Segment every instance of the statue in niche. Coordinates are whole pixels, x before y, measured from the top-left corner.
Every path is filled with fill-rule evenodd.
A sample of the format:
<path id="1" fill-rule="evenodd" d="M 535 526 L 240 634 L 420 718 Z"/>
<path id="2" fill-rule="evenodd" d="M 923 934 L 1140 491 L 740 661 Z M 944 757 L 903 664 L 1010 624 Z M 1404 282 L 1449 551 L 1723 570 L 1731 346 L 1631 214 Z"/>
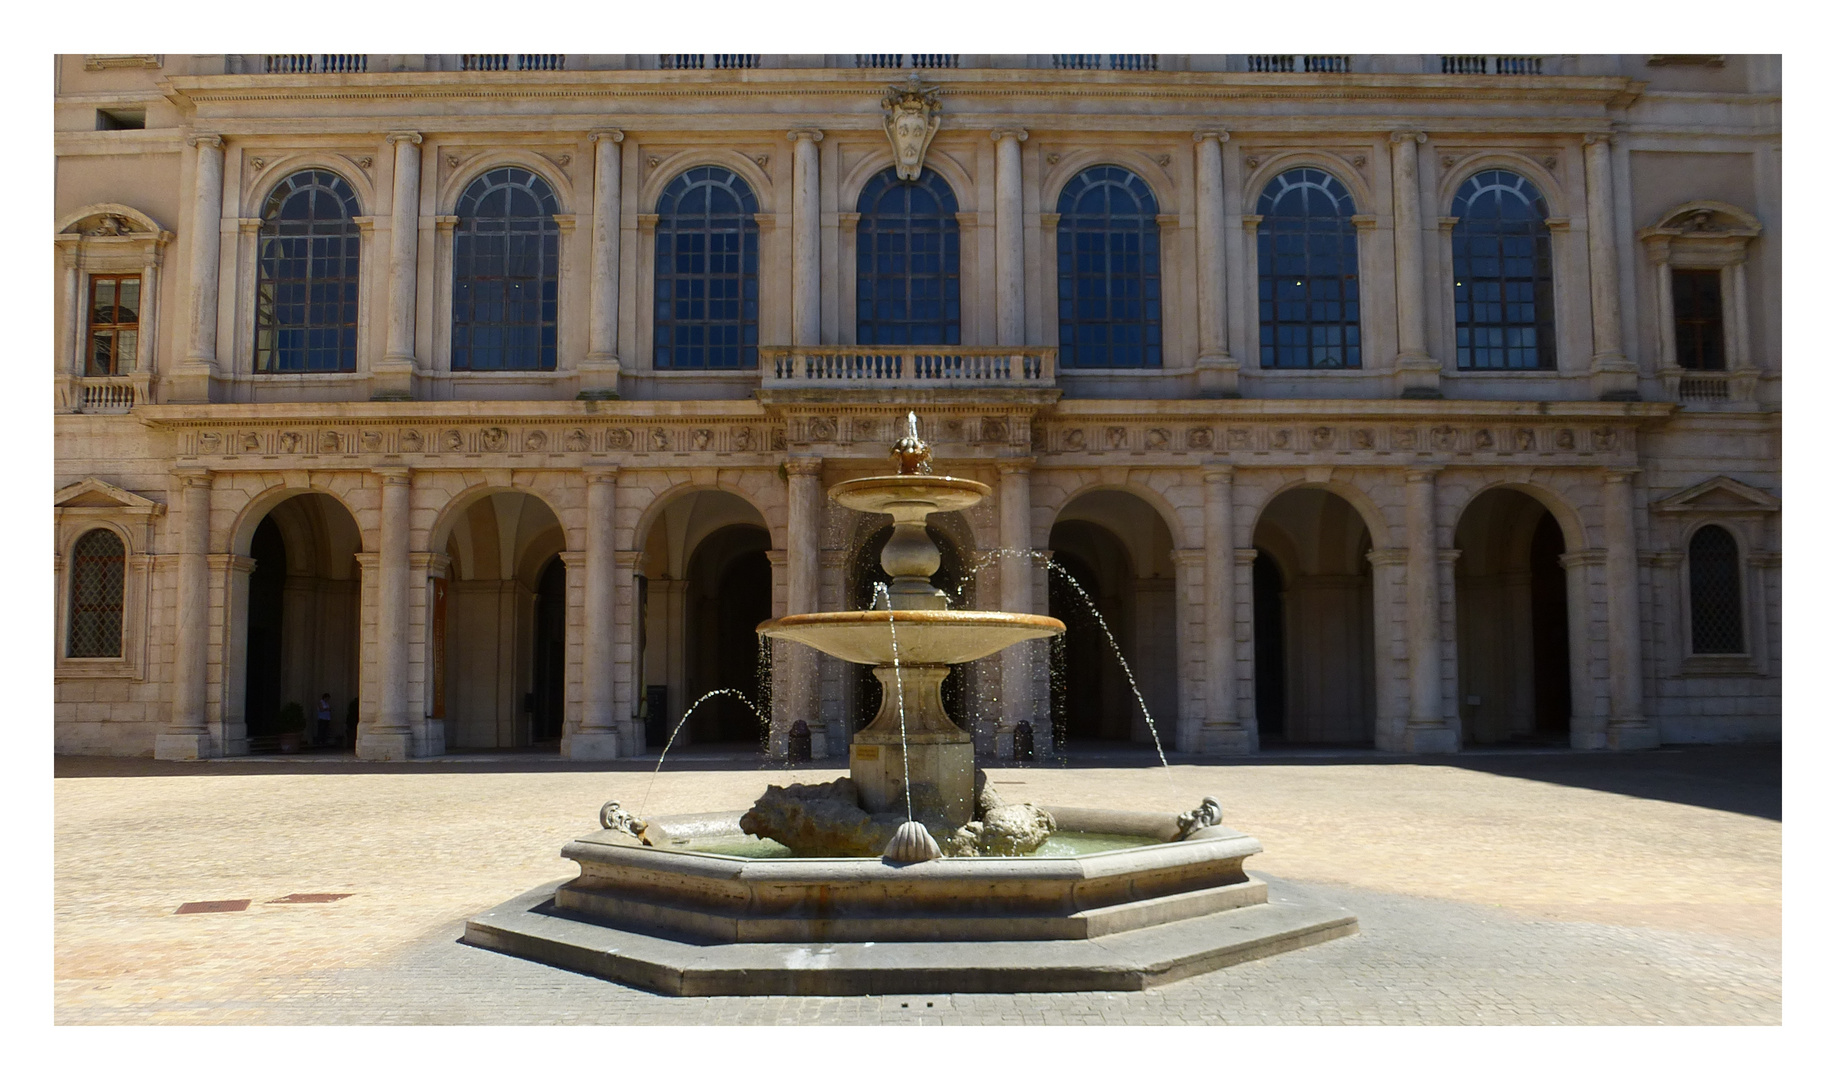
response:
<path id="1" fill-rule="evenodd" d="M 881 103 L 885 113 L 884 127 L 892 146 L 897 178 L 907 181 L 916 181 L 920 176 L 926 152 L 940 124 L 941 107 L 938 101 L 938 86 L 925 86 L 914 71 L 904 86 L 890 86 Z"/>

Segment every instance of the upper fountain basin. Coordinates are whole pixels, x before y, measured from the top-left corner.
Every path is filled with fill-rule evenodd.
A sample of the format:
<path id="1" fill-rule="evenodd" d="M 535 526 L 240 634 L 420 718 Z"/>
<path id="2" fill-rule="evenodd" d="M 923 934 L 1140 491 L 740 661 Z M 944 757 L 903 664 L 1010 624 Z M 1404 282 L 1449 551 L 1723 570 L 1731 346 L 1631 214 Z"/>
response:
<path id="1" fill-rule="evenodd" d="M 926 514 L 961 510 L 975 505 L 992 493 L 988 485 L 969 479 L 917 474 L 864 477 L 840 482 L 829 489 L 829 496 L 842 506 L 859 511 L 893 514 L 899 520 L 921 521 Z"/>
<path id="2" fill-rule="evenodd" d="M 893 630 L 896 623 L 896 655 L 900 664 L 956 664 L 976 660 L 1023 641 L 1062 634 L 1066 628 L 1059 619 L 1033 614 L 981 611 L 935 610 L 860 610 L 792 615 L 763 622 L 756 629 L 762 635 L 796 641 L 852 663 L 888 665 L 895 659 Z"/>

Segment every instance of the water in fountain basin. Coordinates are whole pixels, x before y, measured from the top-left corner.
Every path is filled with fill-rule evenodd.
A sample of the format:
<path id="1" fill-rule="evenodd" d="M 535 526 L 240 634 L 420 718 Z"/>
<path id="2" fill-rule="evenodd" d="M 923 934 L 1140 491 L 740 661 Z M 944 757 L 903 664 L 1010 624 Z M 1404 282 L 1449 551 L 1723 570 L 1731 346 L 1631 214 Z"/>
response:
<path id="1" fill-rule="evenodd" d="M 661 753 L 650 784 L 647 788 L 637 816 L 641 818 L 665 758 L 677 735 L 689 719 L 700 706 L 712 698 L 722 695 L 730 695 L 736 697 L 752 709 L 764 724 L 769 724 L 768 715 L 762 712 L 753 701 L 740 691 L 728 687 L 709 691 L 696 700 L 684 713 L 672 730 Z"/>
<path id="2" fill-rule="evenodd" d="M 970 573 L 976 572 L 995 559 L 1003 557 L 1023 557 L 1038 563 L 1042 561 L 1048 571 L 1055 571 L 1070 584 L 1094 616 L 1121 667 L 1150 731 L 1160 761 L 1164 768 L 1168 765 L 1153 717 L 1148 709 L 1128 663 L 1096 604 L 1073 575 L 1055 560 L 1051 560 L 1039 551 L 1015 549 L 995 549 L 985 553 L 974 561 L 969 568 Z"/>

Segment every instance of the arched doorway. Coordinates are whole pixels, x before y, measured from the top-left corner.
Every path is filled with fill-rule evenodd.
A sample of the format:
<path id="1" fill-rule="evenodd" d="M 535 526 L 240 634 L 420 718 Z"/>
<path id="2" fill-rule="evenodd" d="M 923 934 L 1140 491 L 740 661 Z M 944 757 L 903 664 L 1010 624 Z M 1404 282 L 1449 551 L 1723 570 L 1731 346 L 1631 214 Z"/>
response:
<path id="1" fill-rule="evenodd" d="M 1560 563 L 1566 546 L 1559 521 L 1540 501 L 1520 491 L 1496 487 L 1477 496 L 1461 516 L 1454 541 L 1461 554 L 1455 566 L 1455 605 L 1458 648 L 1458 690 L 1465 740 L 1470 744 L 1519 742 L 1567 744 L 1571 708 L 1566 570 Z"/>
<path id="2" fill-rule="evenodd" d="M 567 572 L 557 555 L 568 546 L 558 518 L 542 499 L 522 492 L 502 491 L 480 495 L 457 513 L 444 540 L 444 551 L 451 561 L 447 586 L 444 664 L 447 747 L 459 750 L 558 747 L 564 709 Z"/>
<path id="3" fill-rule="evenodd" d="M 716 696 L 697 709 L 687 725 L 676 731 L 684 715 L 699 697 L 714 689 L 736 689 L 761 708 L 767 708 L 756 625 L 772 615 L 771 539 L 762 514 L 745 499 L 724 490 L 679 492 L 657 509 L 642 528 L 643 546 L 638 565 L 639 661 L 635 675 L 649 749 L 659 752 L 674 734 L 673 748 L 690 744 L 741 743 L 757 749 L 762 736 L 760 719 L 747 704 L 729 695 Z"/>
<path id="4" fill-rule="evenodd" d="M 1374 743 L 1376 702 L 1372 572 L 1367 556 L 1372 547 L 1369 529 L 1355 508 L 1345 499 L 1324 489 L 1304 488 L 1285 492 L 1272 500 L 1257 522 L 1252 541 L 1257 551 L 1252 578 L 1255 613 L 1258 731 L 1264 746 L 1296 743 L 1368 746 Z"/>
<path id="5" fill-rule="evenodd" d="M 955 512 L 936 515 L 926 526 L 926 535 L 939 550 L 940 569 L 930 577 L 931 584 L 946 594 L 950 608 L 971 609 L 976 607 L 974 575 L 967 574 L 958 537 L 967 536 L 967 526 Z M 890 585 L 891 579 L 881 565 L 881 555 L 894 530 L 889 522 L 876 529 L 853 548 L 848 575 L 849 607 L 860 611 L 877 605 L 877 585 Z M 850 664 L 854 698 L 845 722 L 848 734 L 863 727 L 877 714 L 884 692 L 870 665 Z M 971 714 L 970 681 L 978 663 L 954 665 L 940 688 L 946 712 L 959 725 L 974 734 L 979 719 Z"/>
<path id="6" fill-rule="evenodd" d="M 1140 497 L 1121 491 L 1106 490 L 1086 493 L 1068 503 L 1051 529 L 1048 544 L 1055 560 L 1081 587 L 1083 595 L 1059 571 L 1049 574 L 1048 613 L 1066 623 L 1063 675 L 1053 680 L 1053 724 L 1065 741 L 1151 743 L 1155 737 L 1141 708 L 1144 701 L 1164 746 L 1171 738 L 1177 712 L 1177 649 L 1172 536 L 1160 514 Z M 1115 656 L 1118 648 L 1134 675 L 1135 689 Z M 1103 632 L 1105 623 L 1115 645 Z"/>
<path id="7" fill-rule="evenodd" d="M 304 745 L 316 747 L 350 747 L 347 721 L 358 693 L 359 603 L 360 572 L 355 557 L 362 543 L 355 519 L 338 500 L 318 492 L 289 497 L 264 515 L 252 533 L 249 554 L 255 565 L 248 576 L 242 680 L 242 714 L 252 752 L 271 750 L 279 738 L 281 712 L 296 704 L 305 718 Z M 330 723 L 319 723 L 319 705 L 322 695 L 330 695 Z"/>

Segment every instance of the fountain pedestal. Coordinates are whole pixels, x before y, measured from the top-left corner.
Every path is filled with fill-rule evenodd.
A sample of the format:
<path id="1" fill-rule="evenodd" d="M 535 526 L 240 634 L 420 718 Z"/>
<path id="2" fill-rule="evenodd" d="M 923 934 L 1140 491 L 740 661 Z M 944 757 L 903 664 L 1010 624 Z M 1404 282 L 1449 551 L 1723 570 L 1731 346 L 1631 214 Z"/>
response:
<path id="1" fill-rule="evenodd" d="M 905 664 L 896 671 L 891 665 L 877 666 L 872 670 L 882 687 L 882 704 L 873 721 L 854 736 L 850 751 L 850 773 L 860 792 L 863 808 L 870 813 L 906 810 L 905 793 L 908 782 L 912 795 L 912 815 L 922 819 L 941 818 L 952 831 L 968 823 L 974 815 L 974 750 L 972 737 L 949 720 L 942 705 L 941 684 L 950 671 L 948 664 Z M 904 712 L 903 738 L 901 728 L 901 698 Z"/>

